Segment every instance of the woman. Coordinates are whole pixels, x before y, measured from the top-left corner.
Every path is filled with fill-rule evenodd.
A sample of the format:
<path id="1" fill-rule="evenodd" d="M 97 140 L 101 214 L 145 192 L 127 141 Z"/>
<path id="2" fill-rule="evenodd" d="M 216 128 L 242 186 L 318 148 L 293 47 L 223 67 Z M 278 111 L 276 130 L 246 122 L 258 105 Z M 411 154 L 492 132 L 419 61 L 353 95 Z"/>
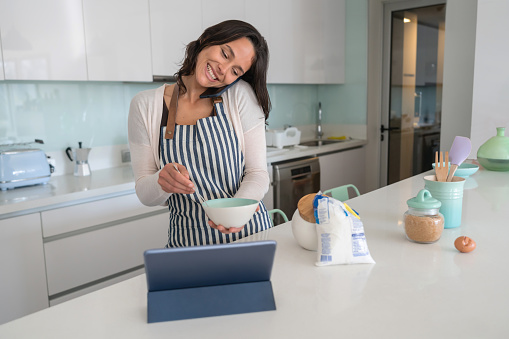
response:
<path id="1" fill-rule="evenodd" d="M 243 227 L 227 229 L 208 220 L 199 202 L 197 192 L 207 199 L 234 197 L 261 200 L 268 189 L 269 181 L 266 164 L 265 135 L 265 122 L 270 110 L 270 102 L 266 86 L 266 74 L 268 66 L 268 48 L 265 40 L 253 26 L 241 21 L 229 20 L 208 28 L 198 39 L 187 46 L 184 62 L 176 75 L 176 85 L 164 85 L 159 88 L 141 92 L 132 99 L 130 108 L 128 134 L 137 195 L 142 203 L 149 206 L 167 204 L 170 212 L 170 221 L 167 247 L 190 246 L 230 242 L 271 227 L 271 222 L 265 207 L 261 201 L 251 221 Z"/>

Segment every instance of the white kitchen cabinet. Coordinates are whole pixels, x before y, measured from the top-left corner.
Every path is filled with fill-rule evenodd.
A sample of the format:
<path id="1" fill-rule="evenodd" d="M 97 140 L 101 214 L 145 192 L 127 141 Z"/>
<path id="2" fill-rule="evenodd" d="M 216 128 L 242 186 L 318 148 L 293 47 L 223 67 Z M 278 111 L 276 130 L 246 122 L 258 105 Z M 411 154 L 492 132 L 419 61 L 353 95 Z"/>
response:
<path id="1" fill-rule="evenodd" d="M 111 226 L 51 241 L 44 244 L 48 282 L 48 290 L 50 298 L 60 293 L 76 289 L 87 287 L 91 284 L 97 283 L 109 278 L 113 278 L 120 274 L 128 273 L 133 269 L 139 269 L 143 264 L 143 252 L 148 249 L 155 248 L 163 248 L 167 241 L 168 221 L 167 211 L 163 211 L 163 213 L 140 219 L 124 222 Z"/>
<path id="2" fill-rule="evenodd" d="M 272 52 L 270 40 L 270 17 L 268 14 L 270 10 L 270 4 L 272 0 L 260 0 L 256 1 L 246 0 L 244 1 L 245 11 L 245 21 L 253 25 L 261 34 L 266 40 L 269 46 L 269 51 L 272 56 Z"/>
<path id="3" fill-rule="evenodd" d="M 321 6 L 318 15 L 323 20 L 320 33 L 322 38 L 320 47 L 323 51 L 316 56 L 317 59 L 323 58 L 323 67 L 317 76 L 319 83 L 328 84 L 340 84 L 345 82 L 345 66 L 346 22 L 346 0 L 321 0 Z"/>
<path id="4" fill-rule="evenodd" d="M 98 282 L 92 285 L 67 293 L 61 295 L 57 297 L 52 297 L 49 302 L 50 306 L 51 307 L 84 295 L 129 279 L 137 276 L 146 272 L 143 266 L 142 268 L 114 277 L 104 281 Z"/>
<path id="5" fill-rule="evenodd" d="M 224 20 L 232 19 L 245 20 L 245 2 L 236 0 L 220 0 L 212 2 L 203 0 L 176 1 L 160 0 L 150 0 L 150 18 L 152 45 L 152 52 L 153 74 L 156 76 L 172 76 L 177 72 L 184 58 L 186 45 L 192 41 L 198 39 L 205 29 Z"/>
<path id="6" fill-rule="evenodd" d="M 41 212 L 48 290 L 50 302 L 66 300 L 71 296 L 76 296 L 118 281 L 119 277 L 126 278 L 143 268 L 143 252 L 147 249 L 164 247 L 167 241 L 168 221 L 168 213 L 165 207 L 147 207 L 141 204 L 135 193 L 122 196 L 109 198 Z"/>
<path id="7" fill-rule="evenodd" d="M 326 190 L 347 184 L 352 184 L 356 186 L 362 194 L 365 190 L 365 171 L 366 166 L 365 155 L 365 147 L 358 148 L 325 155 L 321 155 L 319 156 L 321 176 L 320 185 L 322 192 Z"/>
<path id="8" fill-rule="evenodd" d="M 176 1 L 160 0 L 150 0 L 150 13 L 151 43 L 153 71 L 153 75 L 160 76 L 172 76 L 177 72 L 185 55 L 185 48 L 188 43 L 197 39 L 202 34 L 202 0 L 196 0 Z"/>
<path id="9" fill-rule="evenodd" d="M 268 82 L 273 83 L 295 83 L 306 78 L 304 73 L 309 71 L 304 68 L 305 64 L 305 59 L 309 59 L 308 53 L 312 54 L 316 52 L 310 49 L 316 45 L 316 41 L 308 39 L 308 36 L 313 36 L 315 32 L 306 32 L 306 25 L 298 19 L 305 15 L 306 0 L 281 0 L 272 2 L 268 13 L 271 25 L 269 34 L 270 44 L 270 60 L 268 78 Z M 312 21 L 313 15 L 309 13 L 308 21 Z M 306 44 L 310 47 L 303 54 Z M 315 27 L 310 27 L 312 31 L 317 29 L 316 25 Z"/>
<path id="10" fill-rule="evenodd" d="M 297 83 L 320 84 L 344 83 L 345 37 L 345 0 L 284 0 L 272 1 L 268 0 L 252 1 L 220 0 L 220 3 L 207 1 L 202 2 L 203 28 L 227 19 L 237 19 L 247 21 L 257 28 L 266 39 L 269 46 L 270 58 L 268 76 L 268 83 Z"/>
<path id="11" fill-rule="evenodd" d="M 245 21 L 245 1 L 231 0 L 218 0 L 212 1 L 202 0 L 202 26 L 203 30 L 211 26 L 226 20 L 232 20 L 232 19 Z"/>
<path id="12" fill-rule="evenodd" d="M 103 81 L 152 81 L 152 76 L 170 76 L 175 74 L 184 58 L 186 45 L 199 37 L 205 28 L 224 20 L 235 19 L 244 20 L 253 24 L 267 40 L 270 52 L 268 83 L 304 83 L 313 84 L 344 83 L 345 0 L 266 0 L 254 1 L 220 0 L 213 2 L 202 0 L 177 1 L 159 0 L 48 0 L 43 2 L 35 0 L 0 0 L 0 29 L 3 54 L 3 74 L 0 67 L 0 81 L 4 73 L 7 80 L 80 80 Z"/>
<path id="13" fill-rule="evenodd" d="M 270 22 L 270 30 L 268 38 L 271 53 L 268 77 L 268 83 L 306 83 L 311 84 L 344 83 L 345 11 L 345 0 L 282 0 L 270 2 L 269 18 Z"/>
<path id="14" fill-rule="evenodd" d="M 268 83 L 296 83 L 323 84 L 344 83 L 345 39 L 345 0 L 281 0 L 275 1 L 265 0 L 255 1 L 221 0 L 213 2 L 196 0 L 185 2 L 179 2 L 160 0 L 150 0 L 152 48 L 153 75 L 171 76 L 179 69 L 179 63 L 183 60 L 186 44 L 198 38 L 205 28 L 225 20 L 232 19 L 244 20 L 256 27 L 268 42 L 270 55 Z M 195 13 L 197 15 L 179 16 L 179 13 Z M 180 32 L 173 35 L 169 32 Z"/>
<path id="15" fill-rule="evenodd" d="M 168 210 L 164 207 L 148 207 L 141 204 L 136 194 L 129 194 L 112 198 L 98 200 L 86 203 L 41 212 L 42 227 L 44 239 L 66 233 L 77 231 L 103 224 L 110 223 L 123 219 L 130 218 L 140 215 L 150 213 L 157 209 Z"/>
<path id="16" fill-rule="evenodd" d="M 87 80 L 87 67 L 86 62 L 82 2 L 81 0 L 47 0 L 43 1 L 35 0 L 0 0 L 0 28 L 4 65 L 5 79 L 10 80 Z"/>
<path id="17" fill-rule="evenodd" d="M 40 214 L 36 213 L 22 216 L 0 220 L 0 314 L 0 324 L 4 323 L 48 307 L 48 300 L 44 258 L 41 227 Z"/>
<path id="18" fill-rule="evenodd" d="M 148 0 L 83 0 L 83 11 L 88 71 L 88 81 L 152 81 L 152 65 L 150 33 L 149 5 Z"/>

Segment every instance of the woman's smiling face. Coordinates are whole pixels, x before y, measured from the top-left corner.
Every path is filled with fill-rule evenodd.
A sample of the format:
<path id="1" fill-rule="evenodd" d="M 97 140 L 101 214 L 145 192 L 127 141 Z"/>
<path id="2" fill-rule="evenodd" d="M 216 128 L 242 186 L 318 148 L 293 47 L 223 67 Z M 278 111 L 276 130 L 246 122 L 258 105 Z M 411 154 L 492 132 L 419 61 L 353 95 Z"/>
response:
<path id="1" fill-rule="evenodd" d="M 255 56 L 254 47 L 248 38 L 244 37 L 221 45 L 215 45 L 204 48 L 199 54 L 197 60 L 195 74 L 196 80 L 202 87 L 222 87 L 228 85 L 248 71 L 251 66 Z"/>

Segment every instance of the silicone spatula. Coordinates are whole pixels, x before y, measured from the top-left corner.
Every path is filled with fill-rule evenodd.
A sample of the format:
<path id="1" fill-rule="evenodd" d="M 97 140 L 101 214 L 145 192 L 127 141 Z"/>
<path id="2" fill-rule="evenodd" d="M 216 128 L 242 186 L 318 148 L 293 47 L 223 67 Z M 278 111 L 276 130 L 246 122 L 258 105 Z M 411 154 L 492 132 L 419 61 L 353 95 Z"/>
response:
<path id="1" fill-rule="evenodd" d="M 449 152 L 449 160 L 451 164 L 450 170 L 447 178 L 447 182 L 451 182 L 456 170 L 463 162 L 469 155 L 471 151 L 471 142 L 469 138 L 460 136 L 456 136 Z"/>

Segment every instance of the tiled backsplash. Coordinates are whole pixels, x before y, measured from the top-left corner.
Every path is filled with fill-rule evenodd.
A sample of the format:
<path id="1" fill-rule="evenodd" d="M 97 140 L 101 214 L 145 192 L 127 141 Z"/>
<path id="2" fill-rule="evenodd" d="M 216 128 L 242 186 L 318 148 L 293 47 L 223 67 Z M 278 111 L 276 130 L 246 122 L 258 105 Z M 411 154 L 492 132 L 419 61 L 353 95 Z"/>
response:
<path id="1" fill-rule="evenodd" d="M 79 141 L 83 142 L 83 147 L 92 147 L 127 144 L 127 119 L 130 100 L 139 91 L 160 86 L 160 83 L 145 83 L 141 84 L 123 83 L 67 82 L 47 81 L 43 82 L 9 81 L 0 83 L 0 143 L 27 141 L 40 138 L 46 143 L 40 147 L 47 151 L 63 150 L 67 147 L 77 147 Z M 361 88 L 358 95 L 347 85 L 268 85 L 273 108 L 268 119 L 269 128 L 276 129 L 288 124 L 296 126 L 314 124 L 316 120 L 318 101 L 322 102 L 323 124 L 362 124 L 366 122 L 365 91 Z M 343 101 L 337 98 L 343 96 Z"/>
<path id="2" fill-rule="evenodd" d="M 83 147 L 91 147 L 123 144 L 127 143 L 127 119 L 129 103 L 133 95 L 141 90 L 157 86 L 161 84 L 133 84 L 113 83 L 40 81 L 36 82 L 18 81 L 0 82 L 0 143 L 5 143 L 9 141 L 30 141 L 36 139 L 42 139 L 45 144 L 40 147 L 47 151 L 63 150 L 67 147 L 77 147 L 79 141 L 83 142 Z"/>

